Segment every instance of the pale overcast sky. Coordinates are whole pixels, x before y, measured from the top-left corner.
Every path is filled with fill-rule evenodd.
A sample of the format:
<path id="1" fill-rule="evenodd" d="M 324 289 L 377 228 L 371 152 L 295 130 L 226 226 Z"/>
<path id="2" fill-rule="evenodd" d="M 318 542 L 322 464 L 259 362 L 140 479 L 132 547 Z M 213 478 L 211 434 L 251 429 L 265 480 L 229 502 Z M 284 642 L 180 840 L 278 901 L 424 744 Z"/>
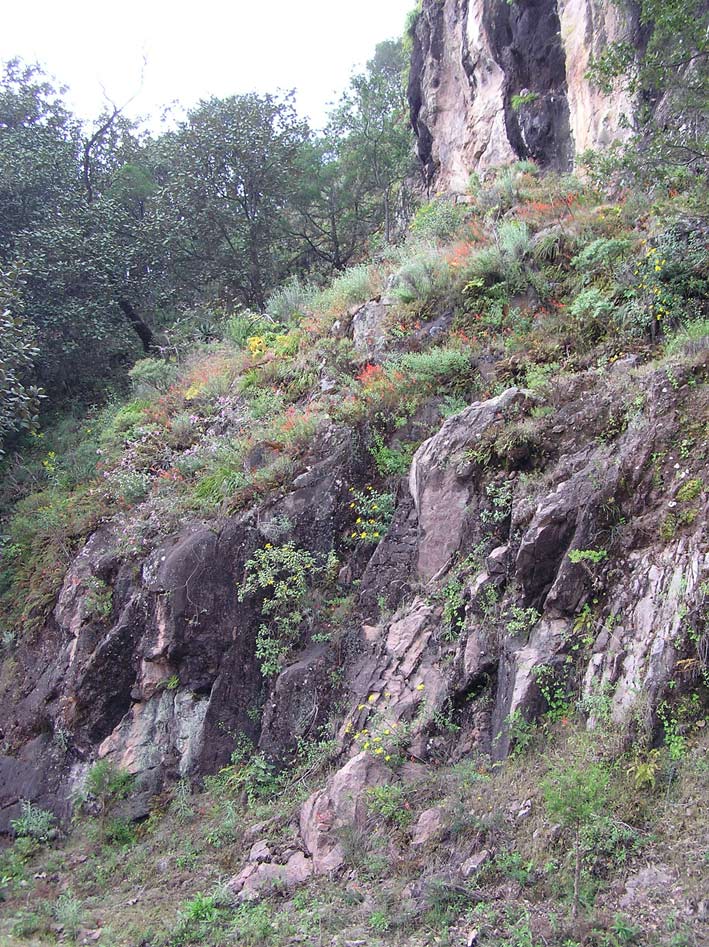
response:
<path id="1" fill-rule="evenodd" d="M 414 0 L 354 0 L 348 3 L 329 0 L 199 0 L 188 5 L 177 0 L 124 0 L 120 3 L 107 3 L 103 0 L 21 0 L 4 5 L 0 35 L 0 60 L 16 57 L 42 63 L 53 76 L 70 87 L 69 99 L 80 116 L 90 118 L 102 107 L 102 84 L 112 99 L 121 104 L 139 88 L 143 58 L 147 61 L 142 90 L 128 111 L 133 115 L 158 115 L 162 107 L 175 100 L 185 107 L 211 95 L 224 96 L 246 92 L 297 88 L 299 110 L 319 124 L 329 103 L 343 90 L 354 67 L 363 65 L 373 52 L 376 42 L 401 35 L 407 11 L 414 6 Z"/>

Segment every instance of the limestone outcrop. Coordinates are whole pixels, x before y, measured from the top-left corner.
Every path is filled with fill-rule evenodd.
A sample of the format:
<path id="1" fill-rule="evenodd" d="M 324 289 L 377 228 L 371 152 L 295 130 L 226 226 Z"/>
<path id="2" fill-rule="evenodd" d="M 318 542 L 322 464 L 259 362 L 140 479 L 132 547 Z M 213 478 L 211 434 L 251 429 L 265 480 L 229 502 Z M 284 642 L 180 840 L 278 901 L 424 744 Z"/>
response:
<path id="1" fill-rule="evenodd" d="M 525 0 L 516 4 L 492 0 L 424 0 L 413 31 L 413 52 L 409 88 L 411 115 L 426 184 L 436 191 L 465 192 L 470 173 L 529 158 L 546 167 L 570 171 L 578 156 L 590 148 L 598 148 L 626 139 L 635 104 L 623 90 L 605 94 L 587 78 L 590 62 L 609 42 L 622 41 L 639 48 L 643 37 L 634 11 L 597 0 Z"/>

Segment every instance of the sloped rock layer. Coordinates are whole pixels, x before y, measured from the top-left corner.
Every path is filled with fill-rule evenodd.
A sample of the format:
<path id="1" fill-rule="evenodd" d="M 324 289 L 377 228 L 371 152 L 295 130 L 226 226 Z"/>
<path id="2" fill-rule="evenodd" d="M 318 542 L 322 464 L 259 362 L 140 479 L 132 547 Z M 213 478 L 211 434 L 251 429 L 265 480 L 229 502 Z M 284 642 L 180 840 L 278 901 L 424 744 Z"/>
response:
<path id="1" fill-rule="evenodd" d="M 136 774 L 144 800 L 178 777 L 195 778 L 227 765 L 238 734 L 247 734 L 276 765 L 286 764 L 298 741 L 329 727 L 339 746 L 340 769 L 304 806 L 300 818 L 301 855 L 274 868 L 251 868 L 235 887 L 243 898 L 257 896 L 261 885 L 298 883 L 309 874 L 333 871 L 342 861 L 342 830 L 362 822 L 367 789 L 391 779 L 390 760 L 410 757 L 415 763 L 461 758 L 474 749 L 504 758 L 513 743 L 516 721 L 531 719 L 545 707 L 545 683 L 586 695 L 589 727 L 602 712 L 627 728 L 654 730 L 656 709 L 674 674 L 704 632 L 697 624 L 709 569 L 702 456 L 682 459 L 674 448 L 683 418 L 708 414 L 705 390 L 694 384 L 691 366 L 670 393 L 663 373 L 638 375 L 644 407 L 616 420 L 630 367 L 604 379 L 582 372 L 560 389 L 553 417 L 532 424 L 535 396 L 514 386 L 451 417 L 419 448 L 398 490 L 397 509 L 388 533 L 366 559 L 342 543 L 357 464 L 339 431 L 332 429 L 290 490 L 238 518 L 189 525 L 138 564 L 122 560 L 113 526 L 101 527 L 69 569 L 52 618 L 43 635 L 18 649 L 22 672 L 3 696 L 5 754 L 0 760 L 3 827 L 16 813 L 19 800 L 28 797 L 65 815 L 88 764 L 104 757 Z M 288 514 L 291 539 L 322 557 L 334 548 L 346 561 L 339 578 L 356 598 L 345 627 L 328 642 L 315 611 L 289 664 L 275 680 L 262 678 L 254 650 L 261 603 L 236 595 L 247 558 L 264 543 L 264 523 Z M 112 589 L 111 616 L 96 616 L 87 590 L 97 577 Z"/>

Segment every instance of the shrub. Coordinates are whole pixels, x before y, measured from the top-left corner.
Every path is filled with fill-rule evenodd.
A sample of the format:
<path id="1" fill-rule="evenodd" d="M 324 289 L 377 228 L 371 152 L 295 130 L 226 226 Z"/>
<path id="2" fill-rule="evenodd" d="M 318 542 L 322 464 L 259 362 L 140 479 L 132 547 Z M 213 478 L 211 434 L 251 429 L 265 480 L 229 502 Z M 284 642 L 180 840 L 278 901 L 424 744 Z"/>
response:
<path id="1" fill-rule="evenodd" d="M 672 335 L 667 338 L 665 345 L 665 354 L 669 356 L 683 351 L 687 352 L 698 351 L 709 348 L 709 318 L 697 318 L 683 321 L 679 328 Z"/>
<path id="2" fill-rule="evenodd" d="M 129 795 L 135 783 L 134 775 L 125 770 L 121 769 L 107 759 L 103 759 L 95 763 L 88 771 L 84 786 L 84 798 L 93 800 L 98 806 L 100 813 L 102 817 L 113 804 Z"/>
<path id="3" fill-rule="evenodd" d="M 113 595 L 111 587 L 98 577 L 90 576 L 86 582 L 86 592 L 84 598 L 86 613 L 90 620 L 101 622 L 110 618 L 113 606 Z"/>
<path id="4" fill-rule="evenodd" d="M 533 92 L 529 92 L 521 94 L 514 94 L 511 96 L 510 103 L 512 110 L 516 112 L 520 110 L 524 106 L 533 103 L 539 98 L 539 93 Z"/>
<path id="5" fill-rule="evenodd" d="M 125 847 L 132 845 L 137 841 L 136 830 L 132 823 L 125 819 L 119 818 L 115 818 L 108 821 L 103 830 L 103 837 L 105 842 L 110 845 Z"/>
<path id="6" fill-rule="evenodd" d="M 302 315 L 308 310 L 312 308 L 319 292 L 314 286 L 302 283 L 298 276 L 294 275 L 281 286 L 272 292 L 266 303 L 266 311 L 276 322 L 289 323 L 297 316 Z"/>
<path id="7" fill-rule="evenodd" d="M 604 764 L 593 762 L 572 765 L 567 761 L 552 770 L 542 784 L 542 788 L 548 815 L 572 833 L 575 851 L 573 898 L 573 911 L 574 917 L 578 914 L 583 842 L 582 830 L 605 812 L 608 801 L 609 771 Z"/>
<path id="8" fill-rule="evenodd" d="M 598 238 L 589 244 L 572 259 L 571 265 L 580 275 L 583 282 L 587 283 L 601 274 L 611 274 L 618 262 L 628 255 L 632 248 L 634 242 L 628 238 Z"/>
<path id="9" fill-rule="evenodd" d="M 470 189 L 477 196 L 477 205 L 480 211 L 494 217 L 498 218 L 513 207 L 519 195 L 519 184 L 520 172 L 512 166 L 499 169 L 492 185 L 476 190 Z"/>
<path id="10" fill-rule="evenodd" d="M 594 287 L 584 290 L 573 300 L 568 309 L 572 322 L 571 328 L 582 338 L 593 341 L 605 335 L 612 324 L 614 309 L 613 301 L 600 290 Z"/>
<path id="11" fill-rule="evenodd" d="M 369 449 L 378 472 L 382 477 L 393 476 L 402 476 L 408 473 L 415 448 L 414 444 L 409 444 L 399 447 L 391 447 L 385 444 L 383 435 L 379 431 L 374 431 L 372 436 L 373 444 Z"/>
<path id="12" fill-rule="evenodd" d="M 444 300 L 451 290 L 452 282 L 452 271 L 441 254 L 433 246 L 418 250 L 413 256 L 405 260 L 393 277 L 392 295 L 401 303 L 419 309 L 430 308 Z"/>
<path id="13" fill-rule="evenodd" d="M 134 392 L 138 398 L 150 397 L 161 392 L 166 392 L 174 382 L 177 376 L 177 369 L 175 365 L 162 359 L 146 358 L 136 362 L 128 373 Z"/>
<path id="14" fill-rule="evenodd" d="M 140 471 L 118 469 L 111 472 L 105 481 L 108 495 L 112 498 L 126 503 L 133 506 L 146 498 L 151 489 L 151 479 L 149 474 Z"/>
<path id="15" fill-rule="evenodd" d="M 376 294 L 376 269 L 363 263 L 346 270 L 334 280 L 329 287 L 313 300 L 313 305 L 327 309 L 339 311 L 358 303 L 366 302 Z"/>
<path id="16" fill-rule="evenodd" d="M 257 904 L 247 903 L 240 905 L 234 912 L 232 927 L 238 938 L 238 944 L 248 947 L 262 947 L 283 942 L 274 940 L 279 933 L 279 929 L 274 922 L 274 914 L 272 905 L 266 902 Z"/>
<path id="17" fill-rule="evenodd" d="M 459 232 L 467 215 L 467 211 L 463 205 L 457 205 L 448 200 L 440 199 L 423 204 L 416 213 L 411 225 L 411 230 L 415 237 L 423 241 L 451 241 Z"/>
<path id="18" fill-rule="evenodd" d="M 531 247 L 531 237 L 529 229 L 526 223 L 515 220 L 505 221 L 498 227 L 496 237 L 503 261 L 509 266 L 524 259 L 529 254 Z"/>
<path id="19" fill-rule="evenodd" d="M 362 491 L 350 490 L 351 499 L 350 508 L 354 517 L 353 525 L 349 536 L 350 542 L 359 542 L 378 543 L 388 530 L 393 517 L 395 503 L 393 494 L 375 492 L 371 486 Z"/>
<path id="20" fill-rule="evenodd" d="M 232 468 L 228 466 L 220 466 L 217 470 L 200 478 L 194 489 L 194 496 L 208 507 L 213 507 L 218 505 L 227 498 L 233 495 L 248 483 L 248 478 L 242 470 Z"/>
<path id="21" fill-rule="evenodd" d="M 285 404 L 285 399 L 281 392 L 267 388 L 261 388 L 253 391 L 248 398 L 250 411 L 252 416 L 255 420 L 261 420 L 271 418 L 283 411 Z"/>
<path id="22" fill-rule="evenodd" d="M 218 910 L 215 897 L 206 895 L 199 893 L 193 899 L 185 904 L 182 911 L 183 918 L 189 922 L 212 921 L 216 919 Z"/>
<path id="23" fill-rule="evenodd" d="M 385 370 L 390 374 L 392 370 L 401 372 L 410 382 L 423 389 L 425 393 L 438 393 L 444 390 L 454 392 L 470 385 L 473 375 L 472 363 L 469 353 L 455 348 L 440 347 L 431 349 L 425 352 L 410 352 L 389 360 L 385 364 Z"/>
<path id="24" fill-rule="evenodd" d="M 81 925 L 82 915 L 83 911 L 81 902 L 70 892 L 65 892 L 58 897 L 55 904 L 54 911 L 55 918 L 57 922 L 63 929 L 65 935 L 74 940 L 78 935 Z"/>
<path id="25" fill-rule="evenodd" d="M 297 638 L 305 616 L 304 611 L 309 579 L 317 570 L 316 561 L 311 553 L 290 542 L 278 547 L 268 542 L 263 549 L 256 550 L 245 566 L 244 579 L 237 595 L 242 602 L 247 594 L 262 594 L 261 614 L 264 619 L 257 632 L 256 656 L 259 660 L 262 674 L 266 676 L 277 674 L 281 669 L 284 658 Z"/>
<path id="26" fill-rule="evenodd" d="M 267 331 L 269 326 L 261 317 L 248 311 L 243 311 L 229 318 L 224 325 L 224 336 L 240 349 L 246 347 L 248 339 Z"/>
<path id="27" fill-rule="evenodd" d="M 46 844 L 57 834 L 56 819 L 53 813 L 33 804 L 27 800 L 22 800 L 21 805 L 21 816 L 11 821 L 10 826 L 17 838 L 29 838 L 41 844 Z"/>

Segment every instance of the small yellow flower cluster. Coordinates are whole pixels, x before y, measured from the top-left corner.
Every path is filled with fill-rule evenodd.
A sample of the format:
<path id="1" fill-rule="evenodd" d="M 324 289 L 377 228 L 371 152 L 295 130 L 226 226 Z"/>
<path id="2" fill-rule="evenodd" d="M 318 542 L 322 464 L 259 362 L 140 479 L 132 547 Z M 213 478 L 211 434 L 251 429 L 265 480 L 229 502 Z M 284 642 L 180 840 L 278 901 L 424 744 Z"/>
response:
<path id="1" fill-rule="evenodd" d="M 357 491 L 350 487 L 352 499 L 348 507 L 355 512 L 356 517 L 352 528 L 348 536 L 350 540 L 370 542 L 378 542 L 387 531 L 393 512 L 393 497 L 388 494 L 378 494 L 370 484 L 362 491 Z"/>
<path id="2" fill-rule="evenodd" d="M 660 277 L 667 262 L 666 258 L 662 257 L 656 247 L 649 247 L 645 252 L 644 260 L 634 268 L 633 275 L 640 276 L 639 289 L 651 294 L 650 306 L 655 320 L 660 321 L 669 314 L 673 299 L 671 292 L 665 285 L 656 282 Z M 644 272 L 640 271 L 644 265 Z"/>
<path id="3" fill-rule="evenodd" d="M 397 721 L 388 720 L 385 716 L 385 706 L 377 710 L 373 723 L 354 732 L 354 726 L 350 720 L 344 727 L 344 734 L 351 737 L 360 749 L 368 752 L 382 759 L 388 763 L 395 763 L 400 761 L 400 751 L 401 743 L 406 731 Z M 370 693 L 366 701 L 357 706 L 358 711 L 372 710 L 382 697 L 391 698 L 391 692 L 387 691 L 382 694 L 378 693 Z"/>
<path id="4" fill-rule="evenodd" d="M 259 336 L 252 336 L 247 339 L 247 346 L 251 355 L 254 357 L 259 357 L 265 353 L 267 347 L 265 339 Z"/>

